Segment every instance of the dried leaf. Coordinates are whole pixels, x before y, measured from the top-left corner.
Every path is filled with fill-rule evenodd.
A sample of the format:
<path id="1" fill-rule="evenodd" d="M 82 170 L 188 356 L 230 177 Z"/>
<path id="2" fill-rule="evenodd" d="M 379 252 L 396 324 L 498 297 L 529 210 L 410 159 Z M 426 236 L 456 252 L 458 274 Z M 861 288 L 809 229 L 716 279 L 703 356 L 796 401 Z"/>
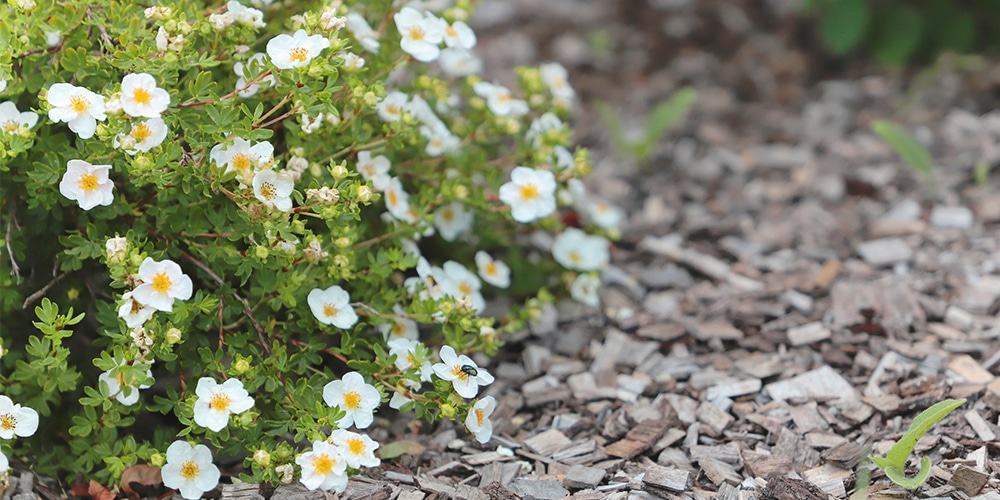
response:
<path id="1" fill-rule="evenodd" d="M 416 441 L 410 440 L 400 440 L 383 445 L 379 450 L 379 454 L 382 459 L 391 459 L 405 454 L 417 456 L 421 455 L 424 451 L 425 447 Z"/>
<path id="2" fill-rule="evenodd" d="M 162 484 L 161 469 L 143 464 L 138 464 L 129 467 L 124 470 L 121 477 L 122 493 L 132 500 L 137 500 L 142 498 L 143 494 L 134 490 L 135 487 L 146 486 L 157 486 Z M 144 490 L 146 488 L 139 488 Z"/>
<path id="3" fill-rule="evenodd" d="M 88 495 L 95 500 L 115 500 L 118 498 L 116 494 L 112 492 L 106 487 L 95 480 L 91 480 L 88 489 Z"/>

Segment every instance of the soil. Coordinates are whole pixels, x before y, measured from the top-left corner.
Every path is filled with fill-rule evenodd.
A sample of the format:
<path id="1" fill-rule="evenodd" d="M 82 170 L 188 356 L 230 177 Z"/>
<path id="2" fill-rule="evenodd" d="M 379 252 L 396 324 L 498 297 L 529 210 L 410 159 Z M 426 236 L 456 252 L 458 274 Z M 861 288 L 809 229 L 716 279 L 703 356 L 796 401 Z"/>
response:
<path id="1" fill-rule="evenodd" d="M 922 69 L 890 73 L 858 58 L 837 61 L 826 54 L 814 36 L 814 25 L 791 12 L 789 0 L 495 0 L 483 2 L 473 21 L 488 78 L 511 84 L 511 67 L 555 60 L 567 67 L 580 98 L 573 115 L 579 144 L 590 149 L 596 174 L 586 184 L 596 196 L 623 207 L 628 214 L 604 279 L 601 308 L 562 302 L 548 309 L 529 329 L 514 336 L 490 368 L 497 380 L 486 393 L 498 399 L 492 442 L 480 446 L 457 424 L 424 425 L 409 419 L 385 423 L 372 437 L 383 443 L 403 440 L 410 451 L 354 478 L 341 498 L 389 499 L 710 498 L 940 498 L 1000 500 L 1000 194 L 1000 67 L 995 59 L 967 60 L 948 56 Z M 873 468 L 865 491 L 866 456 L 884 454 L 923 409 L 950 397 L 967 401 L 918 441 L 912 456 L 930 458 L 930 480 L 910 493 Z M 685 85 L 698 91 L 692 112 L 658 144 L 647 165 L 619 151 L 591 104 L 598 99 L 614 106 L 629 136 L 641 136 L 647 111 Z M 897 121 L 929 148 L 935 163 L 931 178 L 912 170 L 869 127 L 876 118 Z M 224 485 L 221 498 L 335 498 L 296 486 Z M 919 460 L 911 459 L 908 475 L 916 473 Z"/>

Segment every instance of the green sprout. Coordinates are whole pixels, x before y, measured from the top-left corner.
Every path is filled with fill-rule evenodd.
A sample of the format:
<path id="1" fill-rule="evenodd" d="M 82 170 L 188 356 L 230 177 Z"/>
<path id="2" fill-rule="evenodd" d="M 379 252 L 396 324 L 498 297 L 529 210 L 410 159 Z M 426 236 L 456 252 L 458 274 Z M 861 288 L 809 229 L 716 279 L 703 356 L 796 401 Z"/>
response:
<path id="1" fill-rule="evenodd" d="M 616 151 L 635 157 L 643 166 L 647 166 L 656 146 L 665 134 L 682 119 L 687 115 L 697 100 L 697 93 L 693 88 L 683 87 L 675 92 L 670 98 L 654 107 L 647 117 L 645 137 L 637 141 L 630 141 L 626 138 L 619 119 L 617 115 L 606 102 L 598 101 L 594 103 L 594 109 L 602 119 L 611 133 Z"/>
<path id="2" fill-rule="evenodd" d="M 966 402 L 966 398 L 942 401 L 921 412 L 913 421 L 910 427 L 906 432 L 887 452 L 885 457 L 870 457 L 873 462 L 885 471 L 887 477 L 900 486 L 910 490 L 918 488 L 927 480 L 931 471 L 930 459 L 926 457 L 921 458 L 919 471 L 912 478 L 905 475 L 905 465 L 917 441 L 935 424 Z"/>

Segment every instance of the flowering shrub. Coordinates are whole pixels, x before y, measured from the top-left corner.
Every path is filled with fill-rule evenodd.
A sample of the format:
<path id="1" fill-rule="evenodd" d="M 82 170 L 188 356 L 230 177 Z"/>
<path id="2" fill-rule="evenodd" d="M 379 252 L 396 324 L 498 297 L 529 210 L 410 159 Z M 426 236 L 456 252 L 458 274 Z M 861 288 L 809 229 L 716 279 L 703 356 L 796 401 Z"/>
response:
<path id="1" fill-rule="evenodd" d="M 0 218 L 5 234 L 0 262 L 0 312 L 4 319 L 0 376 L 0 475 L 10 467 L 30 467 L 47 474 L 83 473 L 110 482 L 135 463 L 161 467 L 164 484 L 193 499 L 219 484 L 218 458 L 244 460 L 246 481 L 300 481 L 310 489 L 343 490 L 350 474 L 379 464 L 378 443 L 367 434 L 376 417 L 397 410 L 428 420 L 462 421 L 480 443 L 490 441 L 495 398 L 480 394 L 495 379 L 481 364 L 500 347 L 503 333 L 521 329 L 543 301 L 564 293 L 596 305 L 600 269 L 608 263 L 608 237 L 617 232 L 614 209 L 588 195 L 577 178 L 590 170 L 585 151 L 570 152 L 566 118 L 575 95 L 561 65 L 518 69 L 516 89 L 481 79 L 467 0 L 440 10 L 388 2 L 229 2 L 225 5 L 186 2 L 142 8 L 131 2 L 77 3 L 12 0 L 0 16 L 0 38 L 10 43 L 0 54 Z M 508 295 L 525 305 L 487 314 L 487 296 Z M 552 249 L 527 245 L 534 231 L 552 235 Z"/>

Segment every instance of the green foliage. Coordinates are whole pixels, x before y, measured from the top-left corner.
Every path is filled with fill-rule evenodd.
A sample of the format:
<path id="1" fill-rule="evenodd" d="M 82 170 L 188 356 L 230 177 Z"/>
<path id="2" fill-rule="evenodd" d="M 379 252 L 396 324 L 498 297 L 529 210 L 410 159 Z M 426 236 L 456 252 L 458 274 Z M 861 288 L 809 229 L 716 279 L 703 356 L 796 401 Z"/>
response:
<path id="1" fill-rule="evenodd" d="M 349 413 L 324 401 L 324 386 L 355 370 L 378 395 L 380 416 L 393 416 L 387 402 L 394 396 L 410 399 L 401 408 L 427 421 L 466 418 L 475 401 L 458 393 L 456 384 L 429 370 L 446 344 L 467 355 L 495 356 L 504 335 L 519 330 L 578 275 L 594 276 L 602 264 L 565 269 L 521 237 L 538 230 L 563 232 L 559 209 L 583 201 L 528 188 L 513 190 L 529 200 L 551 195 L 554 207 L 523 224 L 512 219 L 512 203 L 498 194 L 516 165 L 550 175 L 559 189 L 590 171 L 586 150 L 570 151 L 568 82 L 558 82 L 560 68 L 518 68 L 511 96 L 485 96 L 478 76 L 444 77 L 440 66 L 419 63 L 402 50 L 392 1 L 296 2 L 264 10 L 265 26 L 223 16 L 219 2 L 178 2 L 165 7 L 115 0 L 85 3 L 11 0 L 0 7 L 0 99 L 39 119 L 0 117 L 0 242 L 1 394 L 40 414 L 39 432 L 0 444 L 13 467 L 72 477 L 78 473 L 108 483 L 133 463 L 163 465 L 168 444 L 176 440 L 206 443 L 215 457 L 244 458 L 246 479 L 276 482 L 291 475 L 297 456 L 315 441 L 325 441 Z M 199 423 L 200 382 L 237 379 L 253 400 L 252 408 L 231 415 L 219 431 Z M 143 149 L 155 119 L 128 111 L 126 98 L 150 98 L 123 88 L 127 78 L 146 73 L 170 99 L 157 114 L 166 130 L 166 139 Z M 88 137 L 80 123 L 51 120 L 78 108 L 55 84 L 70 84 L 90 91 L 107 105 Z M 293 67 L 268 54 L 251 58 L 285 33 L 299 29 L 324 41 L 317 53 L 285 51 Z M 475 277 L 480 250 L 510 265 L 511 284 L 494 286 Z M 495 318 L 482 316 L 483 296 L 511 296 L 513 306 Z M 684 112 L 673 108 L 655 111 L 649 127 L 659 136 Z M 366 18 L 378 32 L 342 30 L 336 21 L 350 12 Z M 461 0 L 440 15 L 447 23 L 469 18 L 470 2 Z M 311 305 L 310 294 L 337 287 L 350 297 Z M 406 100 L 393 119 L 383 116 L 383 104 L 398 90 Z M 388 341 L 403 334 L 422 340 L 402 355 Z M 361 169 L 368 156 L 389 165 L 384 179 Z M 470 217 L 464 228 L 449 237 L 444 229 L 458 210 Z M 79 163 L 105 168 L 108 185 L 95 173 L 72 174 Z M 616 229 L 589 224 L 588 232 L 611 237 Z M 524 109 L 504 113 L 499 106 L 514 100 Z M 488 369 L 464 361 L 480 378 Z M 88 206 L 84 196 L 110 192 Z M 390 455 L 408 452 L 409 447 L 388 446 Z M 380 50 L 364 52 L 364 43 L 378 42 Z"/>
<path id="2" fill-rule="evenodd" d="M 906 462 L 918 440 L 937 423 L 953 411 L 965 403 L 966 399 L 951 399 L 939 402 L 922 412 L 915 418 L 906 432 L 887 452 L 885 457 L 870 457 L 873 462 L 885 471 L 886 475 L 895 483 L 907 489 L 916 489 L 928 479 L 931 469 L 930 459 L 926 457 L 921 458 L 919 472 L 913 477 L 907 477 L 905 473 Z"/>
<path id="3" fill-rule="evenodd" d="M 1000 3 L 988 1 L 968 2 L 957 0 L 889 0 L 878 2 L 862 0 L 811 0 L 806 3 L 806 11 L 818 18 L 820 38 L 831 53 L 841 57 L 861 48 L 881 64 L 890 68 L 901 68 L 917 58 L 930 58 L 942 52 L 968 53 L 978 49 L 1000 46 L 996 34 L 1000 26 Z"/>
<path id="4" fill-rule="evenodd" d="M 909 166 L 919 173 L 927 178 L 929 182 L 933 182 L 933 161 L 927 149 L 902 127 L 891 121 L 876 119 L 871 124 L 871 129 L 892 147 Z"/>
<path id="5" fill-rule="evenodd" d="M 594 108 L 611 133 L 616 151 L 636 158 L 642 165 L 647 166 L 652 155 L 666 133 L 686 116 L 697 101 L 697 93 L 693 88 L 685 87 L 678 90 L 667 100 L 657 104 L 647 116 L 644 136 L 637 140 L 629 140 L 626 136 L 618 116 L 608 103 L 601 101 L 597 101 L 593 103 Z"/>

